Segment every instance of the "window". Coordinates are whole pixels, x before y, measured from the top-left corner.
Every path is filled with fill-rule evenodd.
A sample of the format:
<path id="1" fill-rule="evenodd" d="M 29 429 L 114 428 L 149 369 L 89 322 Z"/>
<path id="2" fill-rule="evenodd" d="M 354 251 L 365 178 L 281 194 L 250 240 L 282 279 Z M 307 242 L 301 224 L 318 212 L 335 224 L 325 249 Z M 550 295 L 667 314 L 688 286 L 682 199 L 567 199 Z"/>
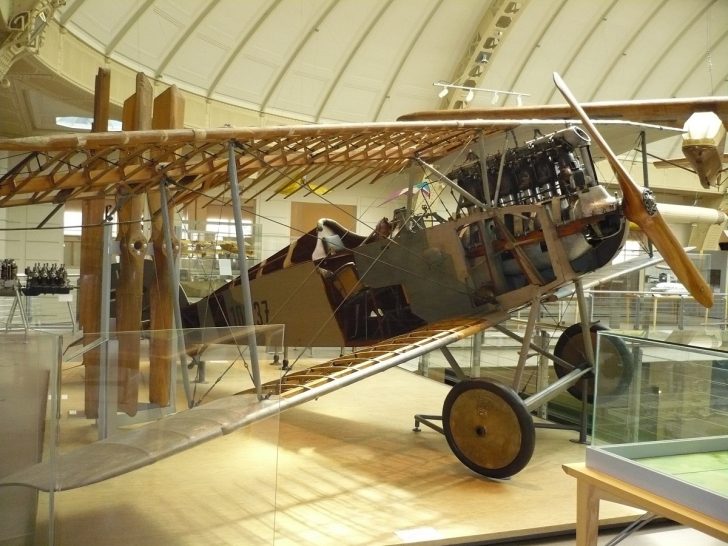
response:
<path id="1" fill-rule="evenodd" d="M 215 220 L 208 219 L 206 223 L 205 231 L 216 234 L 215 239 L 220 241 L 224 238 L 236 235 L 235 224 L 234 220 L 229 220 L 225 219 Z M 242 223 L 244 237 L 248 237 L 252 236 L 253 228 L 252 220 L 243 220 Z"/>

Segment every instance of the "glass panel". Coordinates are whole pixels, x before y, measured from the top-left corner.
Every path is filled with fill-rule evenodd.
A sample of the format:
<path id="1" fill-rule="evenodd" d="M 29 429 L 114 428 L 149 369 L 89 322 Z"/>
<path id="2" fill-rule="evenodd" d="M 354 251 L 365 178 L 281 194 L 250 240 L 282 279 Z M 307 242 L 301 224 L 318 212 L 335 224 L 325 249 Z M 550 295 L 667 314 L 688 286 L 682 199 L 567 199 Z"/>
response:
<path id="1" fill-rule="evenodd" d="M 36 542 L 59 545 L 132 544 L 272 544 L 274 536 L 279 401 L 274 397 L 259 401 L 252 382 L 253 370 L 248 343 L 254 337 L 260 346 L 262 381 L 280 382 L 280 368 L 268 365 L 273 357 L 264 348 L 282 345 L 282 326 L 187 329 L 178 336 L 176 331 L 115 332 L 106 342 L 87 334 L 85 347 L 77 340 L 65 349 L 57 391 L 51 390 L 51 400 L 58 399 L 57 421 L 46 427 L 44 466 L 26 468 L 23 474 L 14 474 L 15 481 L 47 489 L 55 483 L 59 491 L 35 493 L 35 489 L 0 487 L 0 491 L 17 489 L 38 499 L 39 510 L 33 506 L 30 530 L 35 525 Z M 31 354 L 22 358 L 33 365 L 43 363 L 46 380 L 32 405 L 38 408 L 48 395 L 47 384 L 57 384 L 46 368 L 59 360 L 60 351 L 51 344 L 42 356 Z M 59 432 L 55 441 L 48 435 L 48 429 Z M 105 365 L 94 371 L 94 358 Z M 188 394 L 195 409 L 188 410 Z M 0 349 L 6 359 L 12 351 Z M 23 457 L 26 466 L 35 460 Z M 182 369 L 190 374 L 186 381 Z"/>
<path id="2" fill-rule="evenodd" d="M 601 332 L 599 336 L 599 346 L 593 428 L 593 445 L 587 449 L 587 465 L 626 480 L 661 495 L 728 522 L 724 507 L 728 498 L 728 421 L 725 416 L 728 409 L 728 352 Z M 606 348 L 621 344 L 631 357 L 629 379 L 618 385 L 613 379 L 614 366 L 605 366 Z M 699 334 L 693 330 L 694 340 Z"/>
<path id="3" fill-rule="evenodd" d="M 0 480 L 34 463 L 52 458 L 58 424 L 52 419 L 58 398 L 55 386 L 58 378 L 60 338 L 54 335 L 31 332 L 26 335 L 22 333 L 8 333 L 0 338 L 0 439 Z M 35 489 L 18 486 L 2 486 L 0 490 L 0 544 L 42 544 L 51 543 L 47 528 L 36 528 L 36 513 L 47 522 L 51 508 L 47 495 L 39 495 Z"/>
<path id="4" fill-rule="evenodd" d="M 728 434 L 726 411 L 728 407 L 728 353 L 688 346 L 600 332 L 599 337 L 599 362 L 596 386 L 596 398 L 593 435 L 595 444 L 612 444 L 693 438 Z M 614 346 L 619 346 L 621 354 L 629 355 L 631 361 L 625 364 L 631 368 L 620 375 L 630 375 L 618 385 L 614 380 L 615 366 L 605 365 L 605 349 L 614 352 Z"/>

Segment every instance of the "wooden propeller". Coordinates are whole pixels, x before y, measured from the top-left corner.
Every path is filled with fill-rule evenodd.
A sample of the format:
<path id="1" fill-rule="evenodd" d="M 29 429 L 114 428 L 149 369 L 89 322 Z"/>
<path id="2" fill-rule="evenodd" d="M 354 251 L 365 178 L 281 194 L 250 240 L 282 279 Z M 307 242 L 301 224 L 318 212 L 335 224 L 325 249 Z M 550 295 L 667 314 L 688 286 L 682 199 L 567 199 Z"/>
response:
<path id="1" fill-rule="evenodd" d="M 619 161 L 561 77 L 555 72 L 553 76 L 555 84 L 565 99 L 582 121 L 587 132 L 604 153 L 615 174 L 622 192 L 625 217 L 639 226 L 650 239 L 679 280 L 687 289 L 693 298 L 705 307 L 710 308 L 713 304 L 712 291 L 658 211 L 652 193 L 649 189 L 639 187 Z"/>

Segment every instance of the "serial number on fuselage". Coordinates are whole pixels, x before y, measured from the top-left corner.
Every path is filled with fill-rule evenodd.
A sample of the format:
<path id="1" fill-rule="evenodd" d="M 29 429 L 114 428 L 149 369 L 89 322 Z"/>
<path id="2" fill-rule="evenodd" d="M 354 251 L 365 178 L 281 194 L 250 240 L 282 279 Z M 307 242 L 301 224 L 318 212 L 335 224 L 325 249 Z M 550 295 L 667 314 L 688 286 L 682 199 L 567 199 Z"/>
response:
<path id="1" fill-rule="evenodd" d="M 259 325 L 268 324 L 270 321 L 270 308 L 267 300 L 252 301 L 252 307 L 253 321 L 255 325 Z M 244 325 L 246 322 L 243 307 L 240 305 L 236 305 L 231 307 L 231 313 L 234 319 L 235 324 Z"/>

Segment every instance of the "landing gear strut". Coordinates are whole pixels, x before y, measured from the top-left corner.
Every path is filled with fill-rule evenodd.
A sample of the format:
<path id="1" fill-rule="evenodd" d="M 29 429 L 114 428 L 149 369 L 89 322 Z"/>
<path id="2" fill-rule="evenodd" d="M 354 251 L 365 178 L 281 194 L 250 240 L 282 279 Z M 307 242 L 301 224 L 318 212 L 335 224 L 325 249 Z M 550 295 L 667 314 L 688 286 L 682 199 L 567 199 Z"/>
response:
<path id="1" fill-rule="evenodd" d="M 283 355 L 283 359 L 281 362 L 279 354 L 275 353 L 271 365 L 277 365 L 281 364 L 281 370 L 286 372 L 289 368 L 289 361 L 287 357 L 288 355 L 288 348 L 284 346 Z"/>

